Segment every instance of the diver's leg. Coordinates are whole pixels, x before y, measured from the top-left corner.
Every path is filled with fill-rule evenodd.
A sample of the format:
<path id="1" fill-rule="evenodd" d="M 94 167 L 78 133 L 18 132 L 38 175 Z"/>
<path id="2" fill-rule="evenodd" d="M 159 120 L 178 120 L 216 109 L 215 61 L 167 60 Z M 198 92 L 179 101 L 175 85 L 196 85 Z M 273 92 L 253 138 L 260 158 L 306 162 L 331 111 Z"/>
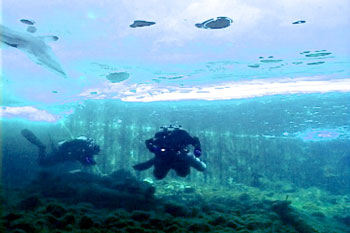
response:
<path id="1" fill-rule="evenodd" d="M 38 150 L 39 163 L 40 165 L 40 160 L 44 160 L 46 155 L 46 146 L 35 136 L 33 132 L 27 129 L 23 129 L 21 132 L 22 136 L 24 137 L 31 143 L 38 147 L 39 152 Z"/>
<path id="2" fill-rule="evenodd" d="M 187 163 L 178 163 L 174 165 L 173 168 L 176 172 L 177 175 L 181 177 L 185 177 L 190 174 L 190 165 Z"/>
<path id="3" fill-rule="evenodd" d="M 169 171 L 170 170 L 170 166 L 168 164 L 158 160 L 155 160 L 153 174 L 154 175 L 156 179 L 160 180 L 164 178 L 165 178 Z"/>
<path id="4" fill-rule="evenodd" d="M 30 142 L 35 145 L 39 148 L 46 148 L 46 146 L 35 136 L 33 132 L 27 129 L 23 129 L 21 132 L 22 136 L 24 137 Z"/>
<path id="5" fill-rule="evenodd" d="M 138 171 L 141 171 L 146 170 L 150 168 L 154 165 L 154 161 L 155 159 L 153 158 L 149 160 L 148 161 L 137 164 L 133 166 L 134 169 Z"/>

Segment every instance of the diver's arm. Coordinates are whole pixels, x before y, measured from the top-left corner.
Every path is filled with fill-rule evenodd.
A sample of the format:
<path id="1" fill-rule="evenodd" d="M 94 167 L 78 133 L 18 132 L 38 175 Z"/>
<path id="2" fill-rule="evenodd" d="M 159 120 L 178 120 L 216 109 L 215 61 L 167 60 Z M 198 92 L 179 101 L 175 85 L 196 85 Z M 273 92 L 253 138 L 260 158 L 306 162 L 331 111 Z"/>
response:
<path id="1" fill-rule="evenodd" d="M 183 138 L 185 142 L 187 145 L 191 145 L 196 149 L 201 150 L 201 145 L 199 139 L 200 138 L 193 136 L 195 137 L 190 136 L 190 135 L 187 131 L 183 130 L 178 131 L 180 132 L 180 133 L 179 137 Z"/>
<path id="2" fill-rule="evenodd" d="M 194 148 L 194 154 L 196 157 L 200 157 L 201 155 L 201 145 L 198 137 L 194 137 L 190 136 L 188 132 L 184 130 L 179 130 L 179 137 L 183 138 L 184 142 L 186 146 L 188 145 L 192 145 Z"/>
<path id="3" fill-rule="evenodd" d="M 194 147 L 194 154 L 196 157 L 200 157 L 201 155 L 201 145 L 198 137 L 192 137 L 192 143 L 191 143 Z"/>
<path id="4" fill-rule="evenodd" d="M 157 132 L 159 133 L 156 133 L 154 137 L 149 139 L 145 141 L 146 146 L 149 151 L 153 153 L 158 152 L 160 148 L 160 145 L 159 144 L 162 139 L 162 138 L 164 135 L 165 134 L 161 132 Z"/>
<path id="5" fill-rule="evenodd" d="M 153 141 L 154 143 L 154 138 L 151 138 L 147 140 L 146 139 L 145 144 L 146 146 L 149 151 L 153 152 L 154 145 Z"/>
<path id="6" fill-rule="evenodd" d="M 191 144 L 195 147 L 193 148 L 197 149 L 201 150 L 201 145 L 198 137 L 192 137 L 192 143 Z"/>

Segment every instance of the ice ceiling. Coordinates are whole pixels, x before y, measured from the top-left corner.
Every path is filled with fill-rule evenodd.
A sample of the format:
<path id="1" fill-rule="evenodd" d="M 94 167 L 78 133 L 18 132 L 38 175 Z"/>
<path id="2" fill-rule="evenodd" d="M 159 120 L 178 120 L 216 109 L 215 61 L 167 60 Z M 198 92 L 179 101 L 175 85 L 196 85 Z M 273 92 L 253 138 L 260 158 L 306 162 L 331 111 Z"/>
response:
<path id="1" fill-rule="evenodd" d="M 271 0 L 267 1 L 221 0 L 201 0 L 197 1 L 183 0 L 170 1 L 150 0 L 146 1 L 118 0 L 52 0 L 48 1 L 40 0 L 25 1 L 21 0 L 3 0 L 1 12 L 2 93 L 3 97 L 3 114 L 25 108 L 44 109 L 49 106 L 69 104 L 90 99 L 116 99 L 141 102 L 147 101 L 201 99 L 208 100 L 249 98 L 268 95 L 301 93 L 350 92 L 350 4 L 348 0 Z M 211 19 L 215 21 L 218 17 L 226 17 L 231 20 L 229 25 L 220 28 L 225 22 L 217 22 L 218 28 L 212 29 L 207 20 Z"/>

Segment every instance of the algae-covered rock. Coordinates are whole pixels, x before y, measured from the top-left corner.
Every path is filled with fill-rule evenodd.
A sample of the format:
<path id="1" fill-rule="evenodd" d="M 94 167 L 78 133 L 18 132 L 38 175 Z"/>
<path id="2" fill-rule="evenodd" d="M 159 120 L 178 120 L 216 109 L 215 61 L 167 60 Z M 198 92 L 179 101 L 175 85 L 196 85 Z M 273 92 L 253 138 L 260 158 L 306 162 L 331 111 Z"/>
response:
<path id="1" fill-rule="evenodd" d="M 92 204 L 94 208 L 106 208 L 111 209 L 124 208 L 131 211 L 134 210 L 142 210 L 153 209 L 156 201 L 154 196 L 155 188 L 150 184 L 137 180 L 129 171 L 123 170 L 117 170 L 108 176 L 102 177 L 92 174 L 81 172 L 56 175 L 49 173 L 40 173 L 38 176 L 27 189 L 27 193 L 34 190 L 40 194 L 45 198 L 54 198 L 59 199 L 68 203 L 78 203 L 83 202 Z M 56 206 L 55 209 L 46 211 L 57 217 L 62 216 L 67 212 Z"/>
<path id="2" fill-rule="evenodd" d="M 272 205 L 271 209 L 277 213 L 280 217 L 282 222 L 286 224 L 288 224 L 294 227 L 296 231 L 303 233 L 315 232 L 317 231 L 307 224 L 304 220 L 300 218 L 296 212 L 289 206 L 292 203 L 289 201 L 277 201 L 272 204 Z"/>

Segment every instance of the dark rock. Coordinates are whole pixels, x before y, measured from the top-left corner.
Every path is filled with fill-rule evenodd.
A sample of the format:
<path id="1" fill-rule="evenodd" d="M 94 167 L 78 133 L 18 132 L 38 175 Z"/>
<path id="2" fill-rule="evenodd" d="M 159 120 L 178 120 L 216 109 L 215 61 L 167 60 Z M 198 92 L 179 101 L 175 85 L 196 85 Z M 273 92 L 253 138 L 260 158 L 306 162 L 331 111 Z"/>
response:
<path id="1" fill-rule="evenodd" d="M 253 231 L 261 229 L 268 229 L 272 224 L 273 223 L 265 220 L 266 219 L 261 219 L 257 218 L 255 219 L 251 219 L 247 222 L 245 224 L 247 229 Z"/>
<path id="2" fill-rule="evenodd" d="M 21 218 L 24 216 L 22 214 L 14 213 L 10 213 L 4 216 L 4 218 L 5 220 L 10 222 Z"/>
<path id="3" fill-rule="evenodd" d="M 311 215 L 318 218 L 325 218 L 325 215 L 321 212 L 313 212 Z"/>
<path id="4" fill-rule="evenodd" d="M 19 203 L 19 208 L 23 210 L 27 210 L 25 211 L 31 210 L 31 211 L 35 209 L 42 204 L 41 203 L 39 196 L 32 196 L 30 197 L 29 197 L 23 200 Z"/>
<path id="5" fill-rule="evenodd" d="M 273 197 L 275 195 L 273 194 L 275 193 L 271 192 L 265 195 L 268 197 Z"/>
<path id="6" fill-rule="evenodd" d="M 52 203 L 46 206 L 46 212 L 51 214 L 56 217 L 59 218 L 66 214 L 67 212 L 67 210 L 65 208 L 58 204 Z"/>
<path id="7" fill-rule="evenodd" d="M 27 222 L 22 219 L 19 219 L 17 220 L 12 223 L 10 228 L 13 229 L 18 229 L 22 230 L 26 232 L 35 232 L 35 229 L 33 225 Z"/>
<path id="8" fill-rule="evenodd" d="M 286 214 L 286 213 L 290 211 L 289 206 L 291 203 L 290 201 L 275 201 L 272 205 L 271 209 L 277 213 L 282 216 Z"/>
<path id="9" fill-rule="evenodd" d="M 232 220 L 228 221 L 230 222 L 227 222 L 226 226 L 234 229 L 237 229 L 240 225 L 236 222 Z"/>
<path id="10" fill-rule="evenodd" d="M 38 221 L 35 221 L 34 225 L 36 229 L 43 229 L 46 224 L 45 220 L 41 218 L 39 219 L 36 220 Z"/>
<path id="11" fill-rule="evenodd" d="M 69 214 L 66 215 L 61 219 L 56 222 L 56 228 L 59 229 L 68 229 L 66 228 L 70 225 L 74 225 L 76 220 L 75 221 L 75 217 L 74 215 L 69 213 Z"/>
<path id="12" fill-rule="evenodd" d="M 166 203 L 164 206 L 164 211 L 175 217 L 185 217 L 189 215 L 189 212 L 188 212 L 186 207 L 184 206 L 171 203 Z"/>
<path id="13" fill-rule="evenodd" d="M 105 226 L 107 226 L 107 228 L 113 227 L 114 223 L 116 223 L 120 221 L 120 218 L 115 216 L 111 216 L 107 217 L 104 221 Z"/>
<path id="14" fill-rule="evenodd" d="M 210 226 L 208 224 L 204 223 L 195 223 L 191 224 L 188 228 L 188 230 L 191 232 L 210 232 L 211 230 Z"/>
<path id="15" fill-rule="evenodd" d="M 337 215 L 333 217 L 338 220 L 340 222 L 348 226 L 350 226 L 350 215 L 345 216 L 341 216 Z"/>
<path id="16" fill-rule="evenodd" d="M 58 223 L 58 219 L 54 216 L 50 214 L 46 216 L 46 219 L 49 224 L 50 225 L 54 228 L 55 228 L 57 223 Z"/>
<path id="17" fill-rule="evenodd" d="M 114 229 L 112 228 L 121 229 L 127 227 L 129 223 L 128 222 L 127 220 L 122 218 L 118 216 L 110 216 L 106 218 L 103 223 L 104 226 L 109 229 Z"/>
<path id="18" fill-rule="evenodd" d="M 292 203 L 289 201 L 275 201 L 272 205 L 271 209 L 278 214 L 283 223 L 288 224 L 295 228 L 296 231 L 302 233 L 315 232 L 315 229 L 314 229 L 301 219 L 293 209 L 289 206 Z"/>
<path id="19" fill-rule="evenodd" d="M 27 232 L 21 229 L 16 229 L 11 232 L 13 233 L 27 233 Z"/>
<path id="20" fill-rule="evenodd" d="M 154 228 L 158 229 L 162 229 L 164 226 L 164 221 L 162 219 L 156 218 L 151 218 L 149 221 L 149 222 Z"/>
<path id="21" fill-rule="evenodd" d="M 239 200 L 244 202 L 249 201 L 251 197 L 250 196 L 249 194 L 245 193 L 241 194 L 238 198 Z"/>
<path id="22" fill-rule="evenodd" d="M 68 214 L 64 216 L 63 220 L 68 224 L 74 224 L 75 223 L 75 219 L 74 215 L 70 214 Z"/>
<path id="23" fill-rule="evenodd" d="M 90 217 L 86 216 L 83 216 L 80 221 L 79 225 L 80 229 L 89 229 L 93 227 L 94 226 L 94 222 L 93 221 Z"/>
<path id="24" fill-rule="evenodd" d="M 227 220 L 222 216 L 218 216 L 213 219 L 214 220 L 209 221 L 210 224 L 214 226 L 223 225 L 227 223 Z"/>
<path id="25" fill-rule="evenodd" d="M 83 172 L 54 175 L 50 173 L 40 173 L 39 175 L 25 191 L 30 192 L 36 191 L 45 197 L 54 198 L 69 203 L 79 203 L 83 202 L 91 204 L 91 208 L 96 208 L 117 209 L 122 208 L 129 211 L 138 210 L 145 210 L 154 209 L 157 201 L 155 197 L 154 198 L 155 189 L 151 184 L 137 180 L 129 171 L 123 170 L 118 170 L 108 176 L 102 177 L 92 174 L 83 173 Z M 67 213 L 67 210 L 56 204 L 50 204 L 46 209 L 46 213 L 51 214 L 57 218 L 60 218 Z M 74 213 L 90 211 L 88 207 L 86 211 L 76 209 Z"/>
<path id="26" fill-rule="evenodd" d="M 180 229 L 180 227 L 175 224 L 173 224 L 168 226 L 164 229 L 165 231 L 166 232 L 181 232 Z"/>
<path id="27" fill-rule="evenodd" d="M 184 191 L 184 193 L 189 193 L 187 194 L 194 193 L 195 193 L 195 189 L 193 187 L 189 186 L 185 186 Z"/>
<path id="28" fill-rule="evenodd" d="M 136 232 L 140 233 L 149 232 L 144 229 L 138 226 L 127 226 L 124 230 L 124 232 L 132 233 L 136 233 Z"/>
<path id="29" fill-rule="evenodd" d="M 142 211 L 136 210 L 137 211 L 133 211 L 131 215 L 131 218 L 135 220 L 136 221 L 140 221 L 138 222 L 145 221 L 149 220 L 149 219 L 151 215 L 149 212 Z"/>
<path id="30" fill-rule="evenodd" d="M 200 209 L 196 207 L 194 207 L 190 209 L 190 215 L 191 217 L 195 217 L 198 216 L 199 212 L 200 214 Z"/>

